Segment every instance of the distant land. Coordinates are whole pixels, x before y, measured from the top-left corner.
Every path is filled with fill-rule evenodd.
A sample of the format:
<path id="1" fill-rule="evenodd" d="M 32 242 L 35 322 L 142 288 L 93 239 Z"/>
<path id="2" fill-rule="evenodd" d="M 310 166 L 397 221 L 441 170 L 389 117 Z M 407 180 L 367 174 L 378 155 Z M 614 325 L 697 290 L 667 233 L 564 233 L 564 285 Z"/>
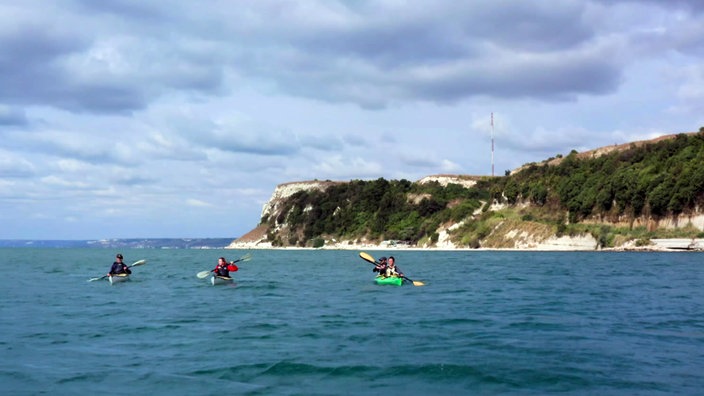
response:
<path id="1" fill-rule="evenodd" d="M 227 246 L 236 238 L 136 238 L 132 239 L 114 239 L 92 240 L 0 240 L 0 248 L 14 247 L 43 248 L 106 248 L 117 249 L 121 248 L 128 249 L 132 248 L 137 249 L 143 248 L 146 249 L 219 249 Z"/>
<path id="2" fill-rule="evenodd" d="M 704 126 L 699 131 L 664 135 L 653 139 L 603 147 L 581 153 L 575 150 L 535 163 L 526 164 L 501 176 L 453 174 L 429 175 L 417 181 L 384 179 L 339 181 L 311 180 L 279 184 L 262 210 L 259 224 L 227 247 L 236 249 L 305 247 L 319 249 L 363 249 L 380 248 L 555 250 L 660 250 L 667 249 L 702 251 L 704 247 Z"/>

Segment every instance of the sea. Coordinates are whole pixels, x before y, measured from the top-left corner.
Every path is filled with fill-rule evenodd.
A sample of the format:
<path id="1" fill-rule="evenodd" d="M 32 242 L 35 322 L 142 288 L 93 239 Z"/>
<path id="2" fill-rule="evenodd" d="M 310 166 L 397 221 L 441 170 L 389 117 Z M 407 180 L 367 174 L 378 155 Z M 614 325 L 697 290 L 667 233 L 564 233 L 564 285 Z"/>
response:
<path id="1" fill-rule="evenodd" d="M 375 257 L 393 255 L 406 276 L 425 285 L 380 286 L 373 283 L 372 265 L 359 257 L 359 250 L 315 250 L 131 249 L 120 251 L 128 264 L 144 259 L 147 264 L 134 267 L 130 282 L 112 285 L 107 280 L 88 281 L 106 274 L 117 251 L 86 248 L 1 248 L 0 253 L 0 385 L 3 395 L 428 395 L 704 395 L 704 253 L 609 252 L 397 251 L 366 251 Z M 195 274 L 213 268 L 221 255 L 230 261 L 249 253 L 252 260 L 240 263 L 233 284 L 214 286 Z"/>

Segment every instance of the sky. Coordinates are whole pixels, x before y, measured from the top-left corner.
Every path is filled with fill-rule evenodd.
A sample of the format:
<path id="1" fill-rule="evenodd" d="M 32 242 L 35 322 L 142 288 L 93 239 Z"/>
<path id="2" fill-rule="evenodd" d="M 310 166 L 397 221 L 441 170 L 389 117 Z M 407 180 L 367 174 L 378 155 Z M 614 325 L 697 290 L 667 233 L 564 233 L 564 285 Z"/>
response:
<path id="1" fill-rule="evenodd" d="M 704 0 L 574 0 L 368 1 L 100 0 L 0 0 L 0 223 L 0 239 L 68 239 L 238 237 L 258 225 L 262 208 L 278 184 L 305 180 L 404 179 L 414 181 L 433 174 L 492 175 L 492 135 L 495 175 L 554 156 L 674 133 L 696 131 L 704 124 Z"/>

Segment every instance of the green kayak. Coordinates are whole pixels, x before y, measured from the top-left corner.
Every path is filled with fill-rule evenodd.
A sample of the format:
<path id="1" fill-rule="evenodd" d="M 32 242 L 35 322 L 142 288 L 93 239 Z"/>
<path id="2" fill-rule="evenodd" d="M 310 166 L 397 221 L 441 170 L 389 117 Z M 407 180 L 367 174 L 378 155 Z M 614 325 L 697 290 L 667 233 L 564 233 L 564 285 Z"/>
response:
<path id="1" fill-rule="evenodd" d="M 393 276 L 387 277 L 381 276 L 377 276 L 375 279 L 375 283 L 381 285 L 395 285 L 399 286 L 402 285 L 403 279 L 404 278 Z"/>

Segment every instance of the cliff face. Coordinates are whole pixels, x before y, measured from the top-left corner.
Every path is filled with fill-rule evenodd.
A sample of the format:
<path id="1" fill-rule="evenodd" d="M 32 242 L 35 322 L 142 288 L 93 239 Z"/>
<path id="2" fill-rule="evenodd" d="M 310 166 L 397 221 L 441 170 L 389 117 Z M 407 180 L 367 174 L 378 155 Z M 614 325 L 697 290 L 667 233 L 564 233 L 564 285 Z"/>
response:
<path id="1" fill-rule="evenodd" d="M 263 207 L 260 218 L 264 219 L 278 216 L 282 209 L 282 205 L 286 198 L 290 197 L 300 191 L 324 190 L 333 185 L 340 184 L 346 182 L 326 181 L 315 181 L 310 181 L 290 182 L 281 184 L 276 187 L 269 200 Z M 260 224 L 252 230 L 231 243 L 227 248 L 271 248 L 272 244 L 268 239 L 268 234 L 274 234 L 280 231 L 285 224 L 272 229 L 264 224 Z M 479 176 L 457 175 L 442 174 L 427 176 L 417 181 L 419 184 L 437 182 L 442 186 L 446 186 L 451 183 L 458 184 L 468 188 L 473 187 L 481 177 Z M 339 247 L 348 246 L 352 243 L 348 241 L 328 241 L 328 245 L 331 242 Z M 451 242 L 445 242 L 444 248 L 454 248 Z"/>
<path id="2" fill-rule="evenodd" d="M 437 182 L 442 186 L 446 186 L 449 184 L 458 184 L 464 186 L 462 187 L 470 188 L 476 185 L 478 180 L 482 178 L 479 176 L 457 175 L 440 174 L 442 175 L 435 175 L 427 176 L 418 180 L 418 183 L 423 184 L 433 182 Z"/>
<path id="3" fill-rule="evenodd" d="M 341 182 L 323 181 L 303 181 L 301 182 L 293 182 L 281 184 L 276 187 L 270 199 L 263 207 L 261 215 L 261 218 L 267 217 L 279 212 L 281 202 L 285 199 L 300 191 L 313 190 L 319 190 L 323 191 L 330 186 Z"/>
<path id="4" fill-rule="evenodd" d="M 291 182 L 278 185 L 275 189 L 271 197 L 263 207 L 260 219 L 279 216 L 282 206 L 285 199 L 301 191 L 307 191 L 318 190 L 323 191 L 332 185 L 340 183 L 331 181 L 302 181 L 300 182 Z M 279 229 L 271 229 L 265 224 L 261 224 L 246 234 L 231 243 L 227 248 L 272 248 L 271 242 L 267 240 L 268 233 L 276 233 Z"/>

